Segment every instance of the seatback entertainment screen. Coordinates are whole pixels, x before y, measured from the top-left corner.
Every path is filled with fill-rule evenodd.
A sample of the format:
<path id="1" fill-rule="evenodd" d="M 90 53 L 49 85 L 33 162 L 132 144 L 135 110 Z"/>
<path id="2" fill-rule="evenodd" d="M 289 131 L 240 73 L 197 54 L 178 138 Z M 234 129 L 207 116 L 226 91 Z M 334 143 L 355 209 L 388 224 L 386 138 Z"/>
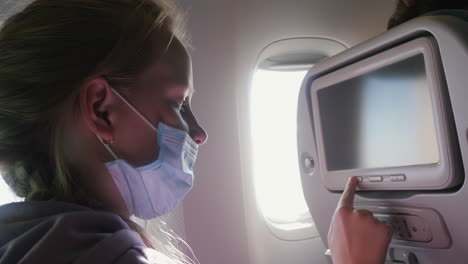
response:
<path id="1" fill-rule="evenodd" d="M 324 184 L 329 190 L 342 190 L 349 176 L 359 176 L 361 190 L 438 190 L 453 187 L 461 182 L 459 151 L 445 78 L 436 40 L 431 37 L 421 37 L 360 60 L 319 77 L 311 82 L 311 102 L 320 173 Z"/>
<path id="2" fill-rule="evenodd" d="M 439 155 L 431 96 L 427 81 L 423 54 L 419 54 L 396 63 L 351 79 L 343 81 L 318 91 L 318 97 L 326 158 L 329 171 L 403 166 L 427 164 L 434 164 L 439 162 Z"/>

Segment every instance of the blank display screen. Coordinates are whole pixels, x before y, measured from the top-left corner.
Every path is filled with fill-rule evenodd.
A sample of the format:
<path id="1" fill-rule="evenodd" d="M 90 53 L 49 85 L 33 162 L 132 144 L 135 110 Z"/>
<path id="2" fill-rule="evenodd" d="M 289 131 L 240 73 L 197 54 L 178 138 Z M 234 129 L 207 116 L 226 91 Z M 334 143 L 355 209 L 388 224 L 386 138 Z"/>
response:
<path id="1" fill-rule="evenodd" d="M 328 171 L 406 166 L 439 163 L 439 156 L 432 101 L 425 70 L 424 57 L 420 54 L 351 79 L 318 90 L 318 97 L 324 145 L 327 161 Z"/>

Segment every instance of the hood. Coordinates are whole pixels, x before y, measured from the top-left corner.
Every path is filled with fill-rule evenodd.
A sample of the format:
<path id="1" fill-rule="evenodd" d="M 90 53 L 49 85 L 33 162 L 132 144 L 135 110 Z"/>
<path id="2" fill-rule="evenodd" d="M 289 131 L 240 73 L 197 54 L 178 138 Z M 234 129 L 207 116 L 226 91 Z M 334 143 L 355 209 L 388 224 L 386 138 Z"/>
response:
<path id="1" fill-rule="evenodd" d="M 112 213 L 99 211 L 73 204 L 51 201 L 42 202 L 24 202 L 12 203 L 0 206 L 0 264 L 23 263 L 112 263 L 130 249 L 137 247 L 144 247 L 144 243 L 136 232 L 132 231 L 125 222 L 117 215 Z"/>

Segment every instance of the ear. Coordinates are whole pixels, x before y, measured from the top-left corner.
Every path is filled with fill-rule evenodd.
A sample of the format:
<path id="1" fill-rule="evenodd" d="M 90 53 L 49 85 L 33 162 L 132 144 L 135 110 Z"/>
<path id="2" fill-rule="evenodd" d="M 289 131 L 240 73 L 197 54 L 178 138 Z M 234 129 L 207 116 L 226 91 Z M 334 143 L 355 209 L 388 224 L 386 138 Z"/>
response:
<path id="1" fill-rule="evenodd" d="M 115 97 L 108 82 L 103 78 L 95 78 L 86 82 L 82 87 L 80 91 L 79 101 L 81 113 L 91 133 L 101 137 L 105 141 L 109 142 L 113 140 L 114 128 L 112 123 L 111 112 L 114 108 L 115 102 Z"/>

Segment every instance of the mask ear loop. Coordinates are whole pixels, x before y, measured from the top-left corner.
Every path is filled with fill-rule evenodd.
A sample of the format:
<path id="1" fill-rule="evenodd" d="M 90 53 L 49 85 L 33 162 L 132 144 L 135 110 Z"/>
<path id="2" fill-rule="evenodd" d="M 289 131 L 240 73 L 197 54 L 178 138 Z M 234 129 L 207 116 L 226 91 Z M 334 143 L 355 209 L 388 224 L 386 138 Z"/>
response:
<path id="1" fill-rule="evenodd" d="M 112 88 L 111 89 L 115 95 L 116 95 L 126 104 L 146 123 L 155 131 L 157 132 L 157 130 L 154 125 L 150 122 L 149 122 L 147 118 L 140 113 L 136 108 L 125 99 L 122 95 Z M 96 135 L 97 138 L 114 158 L 116 160 L 118 160 L 119 159 L 109 146 L 109 144 L 105 142 L 104 141 L 99 135 Z M 112 144 L 112 142 L 109 143 Z"/>
<path id="2" fill-rule="evenodd" d="M 98 138 L 98 139 L 108 151 L 113 157 L 116 160 L 120 159 L 117 156 L 112 150 L 109 146 L 109 144 L 105 143 L 103 139 L 98 135 L 95 136 Z"/>
<path id="3" fill-rule="evenodd" d="M 145 122 L 156 132 L 157 132 L 157 130 L 155 126 L 150 122 L 149 122 L 147 118 L 143 115 L 131 104 L 121 95 L 115 90 L 112 87 L 111 89 L 114 93 L 115 94 L 126 104 Z"/>

